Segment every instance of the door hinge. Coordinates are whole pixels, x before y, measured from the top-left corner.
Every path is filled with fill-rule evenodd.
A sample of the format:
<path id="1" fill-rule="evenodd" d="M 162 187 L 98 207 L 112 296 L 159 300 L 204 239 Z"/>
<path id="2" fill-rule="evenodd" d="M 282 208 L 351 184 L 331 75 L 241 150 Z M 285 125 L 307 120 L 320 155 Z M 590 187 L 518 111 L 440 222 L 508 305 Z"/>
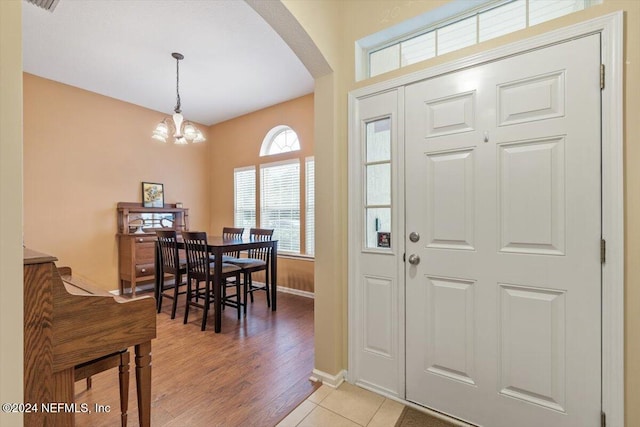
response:
<path id="1" fill-rule="evenodd" d="M 406 262 L 406 253 L 403 253 L 403 262 Z"/>
<path id="2" fill-rule="evenodd" d="M 601 263 L 605 263 L 606 259 L 606 241 L 603 239 L 601 239 L 600 250 L 601 259 Z"/>
<path id="3" fill-rule="evenodd" d="M 602 411 L 601 414 L 601 427 L 606 427 L 606 416 L 605 412 Z"/>
<path id="4" fill-rule="evenodd" d="M 600 66 L 600 88 L 602 91 L 605 87 L 605 66 L 606 65 L 602 64 Z"/>

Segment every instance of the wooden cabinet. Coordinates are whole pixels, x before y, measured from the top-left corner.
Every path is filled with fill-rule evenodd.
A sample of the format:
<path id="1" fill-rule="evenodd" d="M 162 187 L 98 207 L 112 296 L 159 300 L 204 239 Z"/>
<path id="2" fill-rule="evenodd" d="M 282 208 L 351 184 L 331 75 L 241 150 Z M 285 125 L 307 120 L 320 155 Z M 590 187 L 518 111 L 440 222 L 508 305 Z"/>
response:
<path id="1" fill-rule="evenodd" d="M 177 208 L 174 204 L 167 204 L 162 208 L 146 208 L 141 203 L 119 202 L 117 208 L 118 223 L 119 279 L 119 294 L 131 293 L 135 298 L 136 292 L 136 286 L 139 284 L 154 283 L 154 260 L 156 236 L 155 231 L 161 229 L 174 229 L 178 231 L 188 230 L 188 208 Z"/>
<path id="2" fill-rule="evenodd" d="M 154 256 L 155 234 L 118 234 L 119 262 L 119 288 L 120 294 L 124 294 L 127 288 L 130 288 L 129 292 L 134 296 L 136 292 L 135 285 L 141 282 L 151 282 L 154 278 Z"/>

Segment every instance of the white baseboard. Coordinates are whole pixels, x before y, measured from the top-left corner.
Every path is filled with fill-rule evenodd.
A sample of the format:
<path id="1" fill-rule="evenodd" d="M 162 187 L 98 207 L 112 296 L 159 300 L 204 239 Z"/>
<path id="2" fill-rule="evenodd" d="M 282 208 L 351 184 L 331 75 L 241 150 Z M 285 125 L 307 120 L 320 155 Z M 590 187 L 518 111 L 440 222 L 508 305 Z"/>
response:
<path id="1" fill-rule="evenodd" d="M 323 384 L 333 388 L 337 388 L 344 382 L 346 375 L 346 370 L 341 370 L 337 375 L 332 375 L 317 369 L 314 369 L 310 378 L 312 381 L 316 382 L 320 381 Z"/>
<path id="2" fill-rule="evenodd" d="M 304 297 L 314 299 L 314 294 L 315 293 L 306 291 L 295 289 L 279 286 L 277 286 L 277 290 L 278 292 L 287 293 Z"/>
<path id="3" fill-rule="evenodd" d="M 278 292 L 287 293 L 304 297 L 314 299 L 314 293 L 312 292 L 289 288 L 281 286 L 277 286 L 277 290 Z M 262 285 L 264 285 L 264 282 L 262 282 L 254 281 L 254 283 Z"/>
<path id="4" fill-rule="evenodd" d="M 304 297 L 314 299 L 314 293 L 312 292 L 279 286 L 277 288 L 277 292 L 287 293 Z M 141 292 L 153 290 L 154 284 L 144 284 L 136 287 L 136 292 Z M 109 291 L 113 295 L 120 295 L 120 294 L 118 289 Z"/>

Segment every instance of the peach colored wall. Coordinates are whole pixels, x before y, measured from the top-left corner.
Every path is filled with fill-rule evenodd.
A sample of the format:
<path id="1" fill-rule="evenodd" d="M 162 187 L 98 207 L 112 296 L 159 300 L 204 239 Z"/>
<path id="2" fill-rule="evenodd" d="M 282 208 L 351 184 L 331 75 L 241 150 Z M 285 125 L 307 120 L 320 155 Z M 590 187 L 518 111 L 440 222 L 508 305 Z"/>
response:
<path id="1" fill-rule="evenodd" d="M 70 265 L 76 274 L 108 290 L 118 289 L 116 204 L 120 201 L 141 202 L 141 181 L 164 183 L 166 203 L 182 202 L 190 211 L 190 224 L 193 229 L 204 228 L 209 222 L 209 176 L 207 158 L 210 143 L 182 146 L 160 143 L 151 139 L 151 132 L 164 114 L 87 91 L 24 73 L 24 242 L 28 247 L 59 257 L 58 265 Z"/>
<path id="2" fill-rule="evenodd" d="M 209 132 L 211 179 L 211 210 L 210 231 L 221 230 L 225 226 L 232 226 L 234 219 L 234 168 L 255 165 L 259 174 L 259 164 L 298 158 L 301 160 L 301 198 L 304 190 L 304 158 L 314 155 L 314 98 L 311 94 L 254 112 L 210 127 Z M 314 263 L 307 260 L 280 259 L 278 267 L 278 285 L 286 287 L 313 292 Z M 276 125 L 286 125 L 292 128 L 298 135 L 301 147 L 301 151 L 260 158 L 259 153 L 265 135 Z M 301 223 L 305 224 L 304 209 L 301 209 Z M 255 204 L 259 208 L 259 193 Z"/>

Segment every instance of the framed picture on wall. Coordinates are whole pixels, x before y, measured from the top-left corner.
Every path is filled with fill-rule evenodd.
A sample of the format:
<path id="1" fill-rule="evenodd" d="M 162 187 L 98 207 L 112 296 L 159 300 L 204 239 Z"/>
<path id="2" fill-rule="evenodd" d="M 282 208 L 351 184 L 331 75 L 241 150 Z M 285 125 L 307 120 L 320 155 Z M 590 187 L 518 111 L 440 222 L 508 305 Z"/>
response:
<path id="1" fill-rule="evenodd" d="M 143 207 L 164 207 L 164 197 L 163 184 L 156 183 L 142 182 L 142 189 Z"/>

